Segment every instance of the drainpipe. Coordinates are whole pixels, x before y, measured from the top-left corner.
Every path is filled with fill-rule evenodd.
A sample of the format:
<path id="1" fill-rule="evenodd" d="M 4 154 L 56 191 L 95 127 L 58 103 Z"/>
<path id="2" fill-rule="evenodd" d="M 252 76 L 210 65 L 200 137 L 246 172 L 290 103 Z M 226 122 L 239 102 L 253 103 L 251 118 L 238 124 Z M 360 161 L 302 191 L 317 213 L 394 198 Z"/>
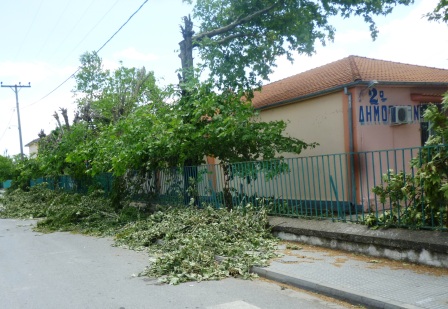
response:
<path id="1" fill-rule="evenodd" d="M 348 118 L 349 140 L 349 150 L 350 164 L 351 196 L 351 200 L 352 204 L 356 207 L 356 185 L 355 177 L 354 154 L 354 149 L 353 126 L 353 119 L 352 115 L 353 115 L 352 97 L 352 93 L 348 91 L 348 87 L 344 87 L 344 94 L 348 96 Z"/>

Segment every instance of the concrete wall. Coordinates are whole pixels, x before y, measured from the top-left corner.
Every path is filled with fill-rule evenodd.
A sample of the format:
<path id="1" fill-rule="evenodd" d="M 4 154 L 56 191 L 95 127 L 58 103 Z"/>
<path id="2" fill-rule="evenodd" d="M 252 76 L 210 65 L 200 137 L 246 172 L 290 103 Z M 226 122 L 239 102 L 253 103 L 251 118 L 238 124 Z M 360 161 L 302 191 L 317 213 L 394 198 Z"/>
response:
<path id="1" fill-rule="evenodd" d="M 262 121 L 284 120 L 288 122 L 286 133 L 293 137 L 300 139 L 306 142 L 318 142 L 320 145 L 314 149 L 307 150 L 302 153 L 303 156 L 340 153 L 345 152 L 343 105 L 344 95 L 340 92 L 300 102 L 294 103 L 260 111 L 260 116 Z M 293 155 L 288 156 L 293 158 Z"/>
<path id="2" fill-rule="evenodd" d="M 328 154 L 346 153 L 346 134 L 347 134 L 345 101 L 346 97 L 342 91 L 300 102 L 293 103 L 261 111 L 260 116 L 262 121 L 284 120 L 288 122 L 286 133 L 290 136 L 300 139 L 306 142 L 316 142 L 320 144 L 315 148 L 303 151 L 300 155 L 301 157 Z M 277 177 L 271 181 L 267 181 L 261 176 L 250 186 L 244 185 L 244 191 L 260 193 L 258 188 L 267 188 L 267 192 L 263 192 L 263 196 L 274 196 L 288 199 L 311 200 L 329 200 L 334 201 L 343 199 L 347 194 L 347 187 L 343 184 L 347 182 L 346 163 L 345 158 L 335 163 L 332 158 L 311 158 L 305 161 L 297 160 L 289 162 L 290 172 L 288 176 L 284 175 Z M 282 154 L 287 158 L 292 158 L 297 156 L 290 154 Z M 280 193 L 278 183 L 285 183 Z"/>

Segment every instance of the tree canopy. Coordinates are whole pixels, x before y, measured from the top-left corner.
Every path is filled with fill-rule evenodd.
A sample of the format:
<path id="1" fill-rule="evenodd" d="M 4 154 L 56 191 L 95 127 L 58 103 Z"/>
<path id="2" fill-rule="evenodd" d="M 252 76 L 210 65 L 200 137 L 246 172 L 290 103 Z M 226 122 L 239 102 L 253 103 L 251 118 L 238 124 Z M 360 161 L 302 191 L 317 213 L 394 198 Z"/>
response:
<path id="1" fill-rule="evenodd" d="M 173 87 L 162 89 L 157 86 L 153 73 L 140 69 L 121 67 L 112 72 L 103 69 L 100 57 L 94 53 L 81 55 L 81 68 L 76 77 L 77 85 L 74 91 L 77 97 L 78 109 L 73 125 L 58 121 L 59 126 L 48 135 L 41 134 L 39 153 L 37 160 L 44 176 L 54 176 L 66 174 L 78 177 L 88 174 L 93 175 L 105 172 L 111 172 L 118 177 L 130 170 L 139 171 L 143 174 L 162 168 L 202 164 L 206 156 L 216 157 L 223 164 L 262 159 L 272 159 L 286 152 L 299 154 L 305 148 L 315 145 L 284 135 L 286 125 L 285 121 L 262 122 L 257 118 L 257 114 L 244 92 L 229 90 L 217 93 L 213 83 L 193 80 L 189 85 L 187 100 Z M 61 110 L 64 120 L 67 111 Z M 53 115 L 59 120 L 58 112 Z"/>
<path id="2" fill-rule="evenodd" d="M 183 39 L 180 43 L 180 55 L 183 73 L 180 82 L 185 82 L 192 73 L 193 63 L 193 49 L 197 49 L 203 66 L 210 72 L 210 76 L 216 86 L 222 89 L 229 88 L 233 89 L 240 88 L 251 89 L 262 80 L 266 80 L 273 69 L 279 56 L 285 56 L 292 61 L 294 53 L 313 54 L 316 41 L 325 42 L 333 39 L 336 30 L 330 23 L 330 17 L 339 15 L 345 18 L 352 16 L 361 16 L 369 26 L 373 39 L 379 34 L 374 21 L 374 15 L 386 15 L 392 12 L 393 8 L 398 5 L 410 5 L 414 0 L 375 0 L 371 1 L 351 0 L 222 0 L 183 0 L 193 6 L 193 19 L 188 16 L 183 19 L 182 31 Z M 197 34 L 193 29 L 194 20 L 197 21 Z"/>
<path id="3" fill-rule="evenodd" d="M 427 16 L 429 20 L 443 22 L 448 22 L 448 0 L 440 0 L 440 1 L 437 5 L 434 10 L 426 15 Z"/>
<path id="4" fill-rule="evenodd" d="M 94 52 L 80 55 L 81 68 L 75 77 L 77 85 L 73 91 L 77 99 L 78 108 L 73 125 L 61 125 L 42 141 L 41 158 L 45 158 L 41 166 L 48 166 L 47 173 L 51 167 L 54 173 L 82 172 L 87 168 L 90 172 L 111 171 L 121 174 L 127 169 L 140 167 L 146 169 L 164 166 L 200 163 L 205 155 L 213 156 L 226 163 L 272 158 L 282 152 L 300 153 L 303 148 L 313 145 L 284 135 L 285 122 L 281 121 L 266 123 L 258 121 L 255 112 L 250 103 L 251 92 L 261 79 L 267 79 L 278 57 L 286 55 L 291 61 L 295 52 L 312 54 L 316 41 L 325 42 L 332 39 L 335 31 L 329 20 L 331 16 L 362 16 L 369 25 L 373 38 L 377 35 L 373 16 L 389 14 L 396 5 L 408 5 L 414 0 L 385 0 L 363 1 L 339 0 L 222 0 L 183 0 L 193 5 L 192 16 L 184 17 L 182 29 L 183 39 L 180 43 L 182 70 L 180 79 L 182 92 L 178 93 L 171 88 L 162 89 L 157 86 L 153 72 L 147 72 L 144 67 L 140 69 L 121 67 L 113 72 L 104 69 L 101 58 Z M 211 79 L 201 85 L 194 73 L 197 69 L 206 68 L 210 73 Z M 193 51 L 196 47 L 202 62 L 196 69 L 193 63 Z M 193 31 L 193 20 L 199 24 Z"/>
<path id="5" fill-rule="evenodd" d="M 335 31 L 329 17 L 339 15 L 345 18 L 352 16 L 361 16 L 370 27 L 372 38 L 376 37 L 378 32 L 374 22 L 374 15 L 388 15 L 396 5 L 409 5 L 414 0 L 374 0 L 370 1 L 352 0 L 182 0 L 192 5 L 192 17 L 185 16 L 181 27 L 182 39 L 180 46 L 181 69 L 179 77 L 180 88 L 172 87 L 160 88 L 153 72 L 140 68 L 127 68 L 122 66 L 112 72 L 103 68 L 102 60 L 97 53 L 86 53 L 80 56 L 81 67 L 75 78 L 77 86 L 73 89 L 78 107 L 73 124 L 68 124 L 66 110 L 61 109 L 64 125 L 59 120 L 58 112 L 54 114 L 59 126 L 41 141 L 37 160 L 44 175 L 68 174 L 77 175 L 111 172 L 118 176 L 135 169 L 146 172 L 159 168 L 200 164 L 206 155 L 219 159 L 222 165 L 227 166 L 236 162 L 275 158 L 284 153 L 299 153 L 304 149 L 316 145 L 285 135 L 286 122 L 282 121 L 262 122 L 251 104 L 252 92 L 272 71 L 279 56 L 285 56 L 292 61 L 295 53 L 313 54 L 316 42 L 326 42 L 333 39 Z M 193 62 L 193 52 L 196 48 L 201 62 L 195 66 Z M 209 79 L 199 79 L 197 72 L 209 71 Z"/>
<path id="6" fill-rule="evenodd" d="M 13 159 L 7 156 L 1 156 L 0 154 L 0 182 L 7 181 L 5 180 L 11 179 L 14 169 L 14 164 Z"/>

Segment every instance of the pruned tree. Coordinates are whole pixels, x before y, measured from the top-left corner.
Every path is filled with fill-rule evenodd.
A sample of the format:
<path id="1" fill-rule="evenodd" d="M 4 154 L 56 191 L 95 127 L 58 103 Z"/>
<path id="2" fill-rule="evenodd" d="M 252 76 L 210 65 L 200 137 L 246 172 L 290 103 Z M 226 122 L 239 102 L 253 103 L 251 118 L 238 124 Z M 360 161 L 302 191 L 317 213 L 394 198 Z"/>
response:
<path id="1" fill-rule="evenodd" d="M 352 16 L 362 16 L 369 25 L 372 37 L 376 38 L 378 32 L 372 16 L 389 14 L 396 5 L 408 5 L 414 0 L 376 0 L 372 1 L 348 0 L 198 0 L 183 0 L 193 6 L 192 16 L 184 16 L 181 28 L 182 40 L 180 44 L 181 74 L 178 74 L 182 98 L 179 103 L 184 110 L 182 120 L 184 124 L 194 128 L 194 132 L 200 132 L 201 124 L 195 121 L 194 116 L 201 107 L 196 104 L 204 101 L 195 96 L 199 88 L 197 72 L 208 71 L 210 91 L 218 91 L 241 95 L 250 100 L 254 89 L 261 85 L 261 80 L 267 80 L 275 65 L 279 56 L 286 56 L 291 62 L 295 53 L 313 54 L 316 41 L 325 42 L 333 39 L 335 31 L 328 18 L 339 15 L 345 18 Z M 221 138 L 216 146 L 207 150 L 211 156 L 226 156 L 226 160 L 233 156 L 244 160 L 244 153 L 253 151 L 261 153 L 268 148 L 271 152 L 279 145 L 291 143 L 292 139 L 280 140 L 284 127 L 275 134 L 276 141 L 272 144 L 267 143 L 264 150 L 254 139 L 253 148 L 237 146 L 238 140 L 231 137 L 225 144 Z M 252 109 L 240 115 L 249 122 L 247 127 L 238 133 L 247 137 L 249 128 L 257 126 L 262 139 L 270 134 L 268 128 L 275 125 L 254 122 L 255 114 Z M 191 166 L 197 165 L 202 155 L 190 151 L 190 156 L 185 158 L 184 165 Z M 218 101 L 224 98 L 229 103 L 240 102 L 237 98 L 223 95 Z M 193 56 L 196 49 L 202 63 L 195 67 Z M 192 136 L 186 136 L 183 143 L 188 144 L 196 141 Z M 298 147 L 292 152 L 299 153 L 302 148 Z M 195 20 L 198 24 L 197 28 L 193 27 Z M 276 125 L 284 126 L 282 121 Z M 211 96 L 204 96 L 208 101 Z M 230 153 L 233 148 L 236 154 Z"/>
<path id="2" fill-rule="evenodd" d="M 179 44 L 182 69 L 181 84 L 186 84 L 193 72 L 193 51 L 196 49 L 204 67 L 208 70 L 217 87 L 224 89 L 228 88 L 235 89 L 239 88 L 250 89 L 259 84 L 261 80 L 266 80 L 273 69 L 279 56 L 285 56 L 292 61 L 295 53 L 313 54 L 316 41 L 325 42 L 334 38 L 335 29 L 330 22 L 330 17 L 339 15 L 345 18 L 352 16 L 362 16 L 370 28 L 372 37 L 376 38 L 378 32 L 373 17 L 377 15 L 388 15 L 396 5 L 410 5 L 414 0 L 378 0 L 368 1 L 354 0 L 202 0 L 183 0 L 193 6 L 193 20 L 190 16 L 184 17 L 181 31 L 183 39 Z M 194 19 L 198 24 L 198 32 L 194 30 Z"/>
<path id="3" fill-rule="evenodd" d="M 58 125 L 58 129 L 59 128 L 63 127 L 61 125 L 61 123 L 59 118 L 59 114 L 55 111 L 53 115 L 53 116 L 55 119 Z"/>
<path id="4" fill-rule="evenodd" d="M 77 85 L 73 91 L 77 97 L 78 109 L 75 115 L 74 122 L 83 121 L 97 125 L 114 123 L 119 119 L 128 115 L 139 105 L 146 104 L 154 100 L 158 100 L 162 92 L 155 86 L 156 80 L 152 71 L 146 71 L 145 66 L 139 69 L 135 68 L 128 68 L 121 66 L 112 72 L 103 68 L 102 59 L 94 52 L 91 53 L 87 52 L 80 57 L 81 67 L 79 71 L 75 76 Z"/>
<path id="5" fill-rule="evenodd" d="M 46 135 L 46 134 L 42 128 L 38 134 L 38 137 L 41 139 L 45 137 Z"/>
<path id="6" fill-rule="evenodd" d="M 62 116 L 64 120 L 65 127 L 68 129 L 70 129 L 70 125 L 68 117 L 68 109 L 66 108 L 60 108 L 60 111 Z"/>

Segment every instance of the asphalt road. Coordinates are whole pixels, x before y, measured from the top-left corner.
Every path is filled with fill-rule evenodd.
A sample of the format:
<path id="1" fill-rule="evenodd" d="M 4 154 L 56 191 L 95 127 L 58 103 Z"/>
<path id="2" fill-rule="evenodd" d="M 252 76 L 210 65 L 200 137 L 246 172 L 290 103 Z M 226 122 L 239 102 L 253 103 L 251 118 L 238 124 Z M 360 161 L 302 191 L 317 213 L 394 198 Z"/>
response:
<path id="1" fill-rule="evenodd" d="M 148 265 L 148 255 L 144 253 L 113 247 L 111 239 L 90 237 L 65 233 L 40 234 L 32 230 L 35 221 L 26 221 L 7 219 L 0 219 L 0 308 L 117 308 L 205 308 L 214 309 L 299 308 L 343 308 L 338 305 L 309 294 L 289 289 L 282 289 L 279 285 L 259 280 L 250 281 L 234 279 L 198 283 L 194 282 L 173 286 L 160 284 L 156 279 L 135 276 Z"/>

